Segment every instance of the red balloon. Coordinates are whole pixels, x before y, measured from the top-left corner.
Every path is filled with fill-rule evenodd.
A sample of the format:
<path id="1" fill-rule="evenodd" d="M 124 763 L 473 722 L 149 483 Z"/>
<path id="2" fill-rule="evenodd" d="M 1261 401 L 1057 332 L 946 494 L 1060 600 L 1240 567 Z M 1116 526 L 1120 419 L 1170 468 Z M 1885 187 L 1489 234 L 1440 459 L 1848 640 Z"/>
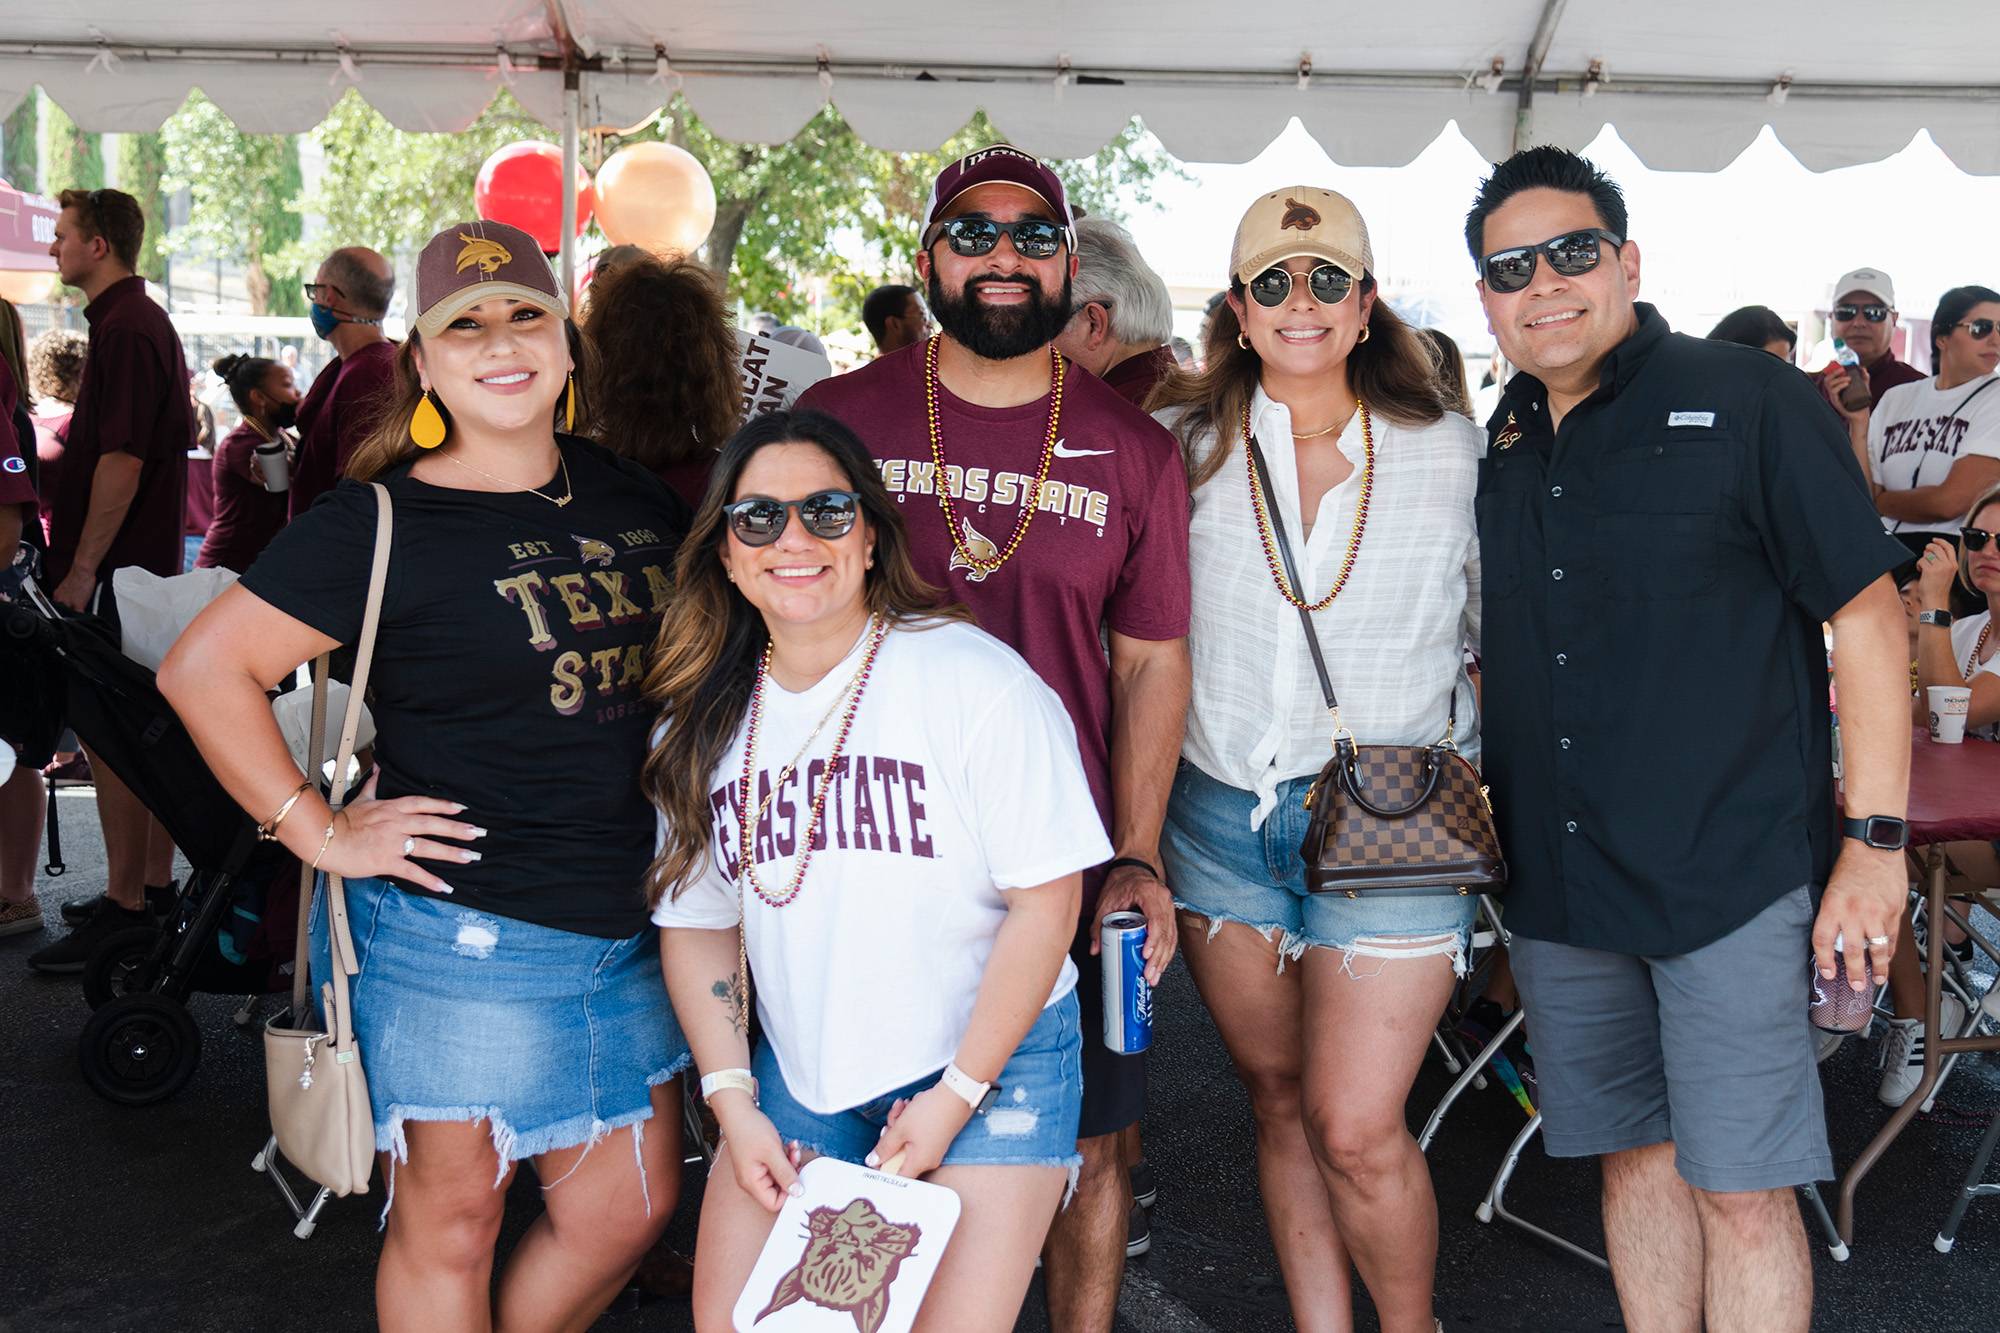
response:
<path id="1" fill-rule="evenodd" d="M 557 146 L 543 142 L 527 141 L 506 146 L 493 153 L 481 167 L 474 185 L 475 208 L 482 219 L 507 223 L 530 233 L 547 254 L 561 249 L 562 193 L 562 152 Z M 581 234 L 592 216 L 596 200 L 589 174 L 579 162 L 576 178 L 576 233 Z"/>

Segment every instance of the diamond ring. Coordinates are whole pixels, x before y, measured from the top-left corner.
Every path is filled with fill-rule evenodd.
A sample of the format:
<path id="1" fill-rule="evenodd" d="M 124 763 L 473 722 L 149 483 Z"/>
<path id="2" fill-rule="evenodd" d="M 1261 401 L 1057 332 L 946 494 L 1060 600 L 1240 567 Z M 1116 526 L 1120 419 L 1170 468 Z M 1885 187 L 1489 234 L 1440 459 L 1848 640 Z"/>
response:
<path id="1" fill-rule="evenodd" d="M 413 836 L 405 839 L 402 850 L 405 857 L 410 856 L 413 852 L 416 840 Z"/>
<path id="2" fill-rule="evenodd" d="M 1877 947 L 1885 947 L 1890 943 L 1890 939 L 1885 935 L 1876 935 L 1868 938 L 1867 942 L 1870 946 Z"/>

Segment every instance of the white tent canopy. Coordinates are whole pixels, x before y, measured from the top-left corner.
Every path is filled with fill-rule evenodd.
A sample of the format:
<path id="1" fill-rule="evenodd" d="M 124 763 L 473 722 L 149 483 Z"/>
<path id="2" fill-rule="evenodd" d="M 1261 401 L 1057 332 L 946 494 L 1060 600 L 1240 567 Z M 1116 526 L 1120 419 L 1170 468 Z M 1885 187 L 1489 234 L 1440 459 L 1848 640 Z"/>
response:
<path id="1" fill-rule="evenodd" d="M 1650 167 L 1714 171 L 1732 160 L 1766 124 L 1813 170 L 1882 159 L 1924 130 L 1965 171 L 2000 174 L 2000 6 L 1952 0 L 1750 2 L 1736 0 L 1424 0 L 1392 6 L 1276 0 L 1022 0 L 959 6 L 904 0 L 325 0 L 67 0 L 13 9 L 0 24 L 0 115 L 37 83 L 86 130 L 151 130 L 198 87 L 250 132 L 298 132 L 316 124 L 351 84 L 399 128 L 463 129 L 502 85 L 551 126 L 565 122 L 565 76 L 574 76 L 582 125 L 641 122 L 677 89 L 720 136 L 749 143 L 787 140 L 829 99 L 866 140 L 888 149 L 932 149 L 982 107 L 1007 137 L 1047 157 L 1088 155 L 1137 115 L 1177 157 L 1230 162 L 1254 156 L 1296 115 L 1335 160 L 1354 165 L 1403 165 L 1452 120 L 1483 154 L 1500 157 L 1517 141 L 1586 145 L 1608 122 Z"/>

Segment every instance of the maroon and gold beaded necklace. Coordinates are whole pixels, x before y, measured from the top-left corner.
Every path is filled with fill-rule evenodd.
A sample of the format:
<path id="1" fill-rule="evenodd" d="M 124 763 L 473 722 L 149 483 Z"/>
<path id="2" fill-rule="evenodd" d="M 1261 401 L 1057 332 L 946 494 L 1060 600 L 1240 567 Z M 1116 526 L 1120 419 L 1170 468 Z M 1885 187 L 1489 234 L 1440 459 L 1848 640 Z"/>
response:
<path id="1" fill-rule="evenodd" d="M 1982 629 L 1965 664 L 1963 674 L 1965 680 L 1971 681 L 1976 673 L 1979 661 L 1992 629 L 1992 621 L 1989 617 L 1988 622 Z"/>
<path id="2" fill-rule="evenodd" d="M 1250 445 L 1252 426 L 1250 405 L 1245 404 L 1242 426 L 1250 493 L 1269 572 L 1280 594 L 1295 607 L 1312 612 L 1324 610 L 1338 597 L 1352 573 L 1365 530 L 1372 491 L 1375 458 L 1370 414 L 1364 402 L 1357 398 L 1357 409 L 1362 429 L 1365 461 L 1358 504 L 1347 550 L 1339 573 L 1326 597 L 1315 603 L 1305 603 L 1300 592 L 1294 590 L 1284 576 Z"/>

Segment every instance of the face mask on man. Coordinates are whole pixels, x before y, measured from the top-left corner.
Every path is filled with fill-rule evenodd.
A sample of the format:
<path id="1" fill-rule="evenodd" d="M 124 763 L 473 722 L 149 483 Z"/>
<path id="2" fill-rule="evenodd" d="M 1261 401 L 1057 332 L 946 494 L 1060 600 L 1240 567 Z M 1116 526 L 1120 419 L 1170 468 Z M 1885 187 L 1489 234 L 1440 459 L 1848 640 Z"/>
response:
<path id="1" fill-rule="evenodd" d="M 333 333 L 342 321 L 336 313 L 328 307 L 315 302 L 309 306 L 309 319 L 316 334 L 323 340 L 330 339 Z"/>

